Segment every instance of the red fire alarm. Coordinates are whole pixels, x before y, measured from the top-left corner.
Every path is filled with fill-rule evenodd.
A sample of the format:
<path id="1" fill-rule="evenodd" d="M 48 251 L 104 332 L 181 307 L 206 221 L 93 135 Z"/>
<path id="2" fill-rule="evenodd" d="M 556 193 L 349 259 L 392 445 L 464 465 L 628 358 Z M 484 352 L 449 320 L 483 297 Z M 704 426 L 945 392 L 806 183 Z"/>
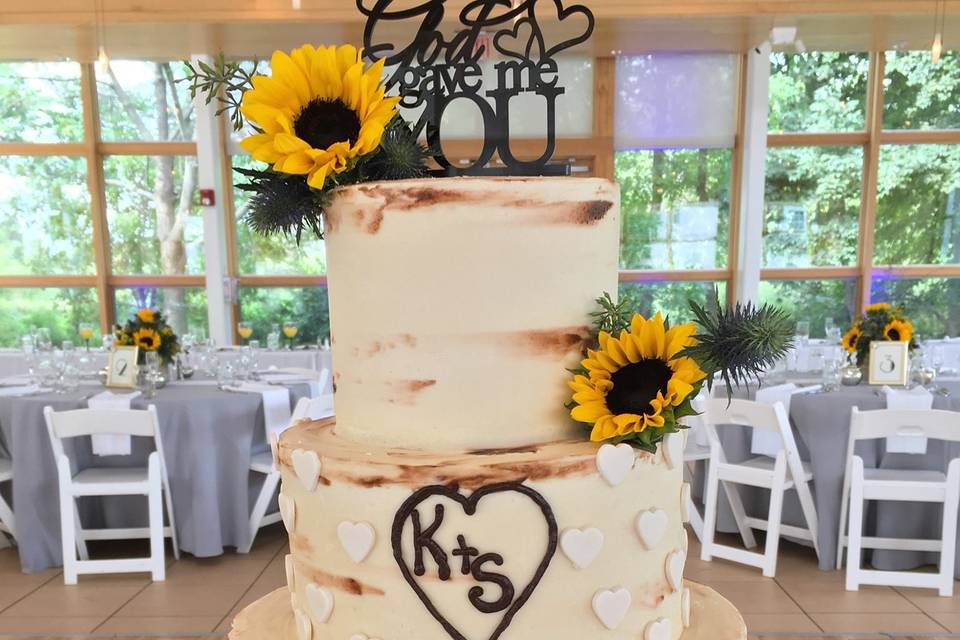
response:
<path id="1" fill-rule="evenodd" d="M 200 206 L 215 206 L 215 191 L 212 189 L 200 189 L 199 193 L 200 195 Z"/>

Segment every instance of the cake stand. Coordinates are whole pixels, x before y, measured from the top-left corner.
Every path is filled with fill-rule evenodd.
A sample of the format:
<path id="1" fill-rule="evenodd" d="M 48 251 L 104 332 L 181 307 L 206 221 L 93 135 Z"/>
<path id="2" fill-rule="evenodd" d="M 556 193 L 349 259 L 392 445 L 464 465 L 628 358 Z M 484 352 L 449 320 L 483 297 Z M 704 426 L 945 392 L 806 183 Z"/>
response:
<path id="1" fill-rule="evenodd" d="M 691 626 L 684 631 L 680 640 L 747 640 L 747 630 L 742 618 L 734 606 L 711 588 L 685 580 L 685 585 L 691 589 Z M 229 640 L 296 640 L 297 636 L 290 601 L 289 591 L 283 586 L 243 609 L 233 622 Z"/>

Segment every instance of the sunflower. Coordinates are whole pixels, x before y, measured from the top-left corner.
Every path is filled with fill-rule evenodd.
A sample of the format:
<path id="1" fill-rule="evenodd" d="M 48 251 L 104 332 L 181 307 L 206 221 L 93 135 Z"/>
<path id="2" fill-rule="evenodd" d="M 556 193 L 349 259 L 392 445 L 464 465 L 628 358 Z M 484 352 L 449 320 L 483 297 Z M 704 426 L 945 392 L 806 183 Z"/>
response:
<path id="1" fill-rule="evenodd" d="M 288 174 L 307 175 L 307 184 L 316 189 L 322 189 L 328 176 L 346 170 L 351 159 L 371 153 L 378 148 L 386 126 L 395 115 L 399 97 L 384 97 L 385 89 L 381 82 L 384 59 L 364 69 L 360 50 L 350 45 L 313 48 L 308 44 L 287 54 L 276 50 L 271 59 L 272 76 L 257 75 L 252 78 L 253 88 L 243 93 L 241 112 L 262 131 L 241 141 L 241 146 L 256 160 L 272 164 L 275 171 Z"/>
<path id="2" fill-rule="evenodd" d="M 900 319 L 893 319 L 884 327 L 883 334 L 889 341 L 897 341 L 910 342 L 913 334 L 913 326 L 908 320 Z"/>
<path id="3" fill-rule="evenodd" d="M 695 361 L 688 357 L 674 357 L 684 348 L 696 344 L 694 323 L 686 324 L 667 329 L 660 313 L 649 320 L 638 314 L 633 316 L 629 332 L 622 330 L 618 339 L 605 332 L 599 332 L 599 351 L 588 350 L 587 357 L 581 363 L 589 375 L 577 375 L 568 383 L 573 392 L 574 407 L 570 413 L 574 420 L 592 424 L 591 441 L 600 441 L 665 426 L 668 414 L 672 420 L 672 408 L 681 405 L 705 376 Z"/>
<path id="4" fill-rule="evenodd" d="M 859 323 L 857 323 L 850 328 L 843 337 L 842 344 L 848 353 L 853 353 L 857 351 L 858 345 L 862 335 L 862 332 Z"/>
<path id="5" fill-rule="evenodd" d="M 162 341 L 160 336 L 155 330 L 145 327 L 136 330 L 133 334 L 133 340 L 134 344 L 145 351 L 156 351 L 160 348 Z"/>
<path id="6" fill-rule="evenodd" d="M 143 308 L 136 312 L 136 316 L 144 323 L 154 323 L 156 320 L 156 314 L 154 310 L 149 308 Z"/>
<path id="7" fill-rule="evenodd" d="M 868 305 L 865 309 L 865 313 L 869 314 L 873 312 L 887 312 L 890 308 L 890 304 L 886 302 L 880 302 Z"/>

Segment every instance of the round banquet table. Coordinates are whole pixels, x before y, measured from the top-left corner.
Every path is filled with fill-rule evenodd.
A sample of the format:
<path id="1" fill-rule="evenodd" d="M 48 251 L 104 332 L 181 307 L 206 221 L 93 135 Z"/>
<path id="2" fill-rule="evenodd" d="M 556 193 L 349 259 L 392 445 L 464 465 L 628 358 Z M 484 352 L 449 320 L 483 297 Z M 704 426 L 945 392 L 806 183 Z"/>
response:
<path id="1" fill-rule="evenodd" d="M 820 549 L 819 567 L 823 570 L 835 569 L 843 480 L 846 462 L 850 415 L 854 405 L 863 411 L 887 408 L 879 386 L 861 385 L 853 387 L 841 387 L 835 391 L 794 395 L 791 400 L 790 418 L 801 458 L 810 463 L 813 476 L 812 490 L 819 522 L 818 532 Z M 933 504 L 890 502 L 869 502 L 865 534 L 888 537 L 939 538 L 943 507 Z M 930 440 L 925 454 L 887 453 L 884 439 L 858 442 L 856 451 L 867 467 L 938 470 L 945 473 L 951 458 L 960 457 L 960 443 Z M 939 562 L 939 554 L 907 551 L 872 550 L 868 559 L 875 568 L 883 570 L 903 570 Z M 751 432 L 747 429 L 727 428 L 719 431 L 724 451 L 731 463 L 751 458 Z M 737 485 L 748 515 L 765 517 L 769 504 L 769 491 Z M 938 382 L 951 392 L 949 396 L 934 394 L 933 409 L 960 411 L 960 381 Z M 788 492 L 784 501 L 783 522 L 799 526 L 805 525 L 795 492 Z M 718 519 L 718 530 L 736 532 L 733 516 L 721 491 L 722 506 Z M 753 397 L 756 390 L 752 386 L 748 392 L 734 395 Z M 960 553 L 954 573 L 960 578 Z M 698 473 L 698 482 L 702 482 L 702 474 Z"/>
<path id="2" fill-rule="evenodd" d="M 144 409 L 151 404 L 156 405 L 181 549 L 200 557 L 220 555 L 226 547 L 239 547 L 249 543 L 249 513 L 263 477 L 251 477 L 249 466 L 252 454 L 266 447 L 263 400 L 261 394 L 221 391 L 215 384 L 193 381 L 169 384 L 150 400 L 139 396 L 131 401 L 132 409 Z M 13 499 L 21 566 L 26 573 L 62 565 L 57 472 L 42 409 L 48 405 L 59 411 L 84 408 L 88 397 L 103 390 L 99 385 L 83 385 L 74 393 L 0 397 L 0 453 L 11 455 L 14 470 Z M 146 499 L 135 496 L 81 498 L 79 508 L 84 528 L 146 526 Z M 96 466 L 144 466 L 153 446 L 152 439 L 134 437 L 131 456 L 93 456 L 89 438 L 76 438 L 63 442 L 72 461 L 79 470 L 95 462 Z M 283 385 L 289 389 L 291 406 L 311 392 L 308 384 Z"/>

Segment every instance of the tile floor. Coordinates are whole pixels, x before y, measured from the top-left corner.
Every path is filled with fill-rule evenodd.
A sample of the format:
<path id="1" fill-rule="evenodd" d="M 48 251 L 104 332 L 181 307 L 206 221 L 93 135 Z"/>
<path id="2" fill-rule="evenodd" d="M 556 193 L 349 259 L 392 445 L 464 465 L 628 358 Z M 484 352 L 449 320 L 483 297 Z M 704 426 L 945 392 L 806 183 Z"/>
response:
<path id="1" fill-rule="evenodd" d="M 0 550 L 0 637 L 24 635 L 70 635 L 125 636 L 165 634 L 182 637 L 225 634 L 234 615 L 247 604 L 283 585 L 286 537 L 279 525 L 264 529 L 250 555 L 242 556 L 231 552 L 218 558 L 171 560 L 165 583 L 152 583 L 147 575 L 81 576 L 78 587 L 64 587 L 59 571 L 51 570 L 35 575 L 21 575 L 15 550 Z M 865 587 L 851 594 L 843 589 L 842 572 L 820 572 L 811 550 L 786 542 L 782 543 L 777 579 L 763 578 L 758 570 L 719 560 L 708 563 L 699 560 L 699 548 L 693 535 L 685 575 L 692 580 L 712 586 L 739 607 L 753 636 L 823 636 L 880 633 L 885 640 L 895 635 L 948 637 L 960 631 L 960 588 L 954 598 L 939 598 L 932 591 L 884 587 Z"/>

